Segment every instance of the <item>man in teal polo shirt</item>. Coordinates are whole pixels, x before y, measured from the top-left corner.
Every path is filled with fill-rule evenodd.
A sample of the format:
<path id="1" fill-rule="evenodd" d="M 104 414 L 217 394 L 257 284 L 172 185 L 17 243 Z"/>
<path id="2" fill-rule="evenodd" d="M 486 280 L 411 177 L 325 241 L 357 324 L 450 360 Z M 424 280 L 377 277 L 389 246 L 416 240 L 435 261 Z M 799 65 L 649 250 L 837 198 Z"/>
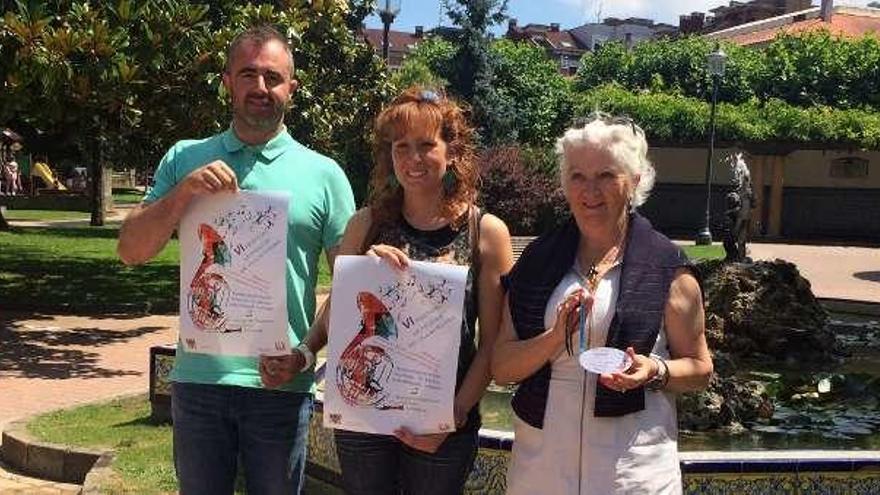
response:
<path id="1" fill-rule="evenodd" d="M 239 456 L 243 463 L 248 493 L 290 495 L 301 491 L 314 376 L 309 370 L 315 360 L 312 352 L 301 343 L 315 314 L 315 290 L 320 252 L 323 248 L 332 267 L 337 245 L 355 206 L 350 186 L 342 169 L 332 160 L 302 146 L 288 135 L 282 119 L 298 83 L 293 76 L 293 57 L 286 40 L 274 29 L 262 27 L 243 32 L 230 43 L 223 83 L 232 98 L 233 118 L 229 130 L 207 139 L 180 141 L 169 150 L 156 170 L 155 185 L 143 202 L 131 212 L 120 230 L 118 253 L 125 264 L 142 264 L 154 256 L 165 246 L 192 200 L 201 195 L 242 189 L 286 192 L 290 194 L 286 269 L 288 333 L 305 370 L 275 390 L 262 386 L 257 359 L 190 353 L 179 345 L 172 375 L 172 407 L 175 465 L 182 495 L 232 494 Z"/>

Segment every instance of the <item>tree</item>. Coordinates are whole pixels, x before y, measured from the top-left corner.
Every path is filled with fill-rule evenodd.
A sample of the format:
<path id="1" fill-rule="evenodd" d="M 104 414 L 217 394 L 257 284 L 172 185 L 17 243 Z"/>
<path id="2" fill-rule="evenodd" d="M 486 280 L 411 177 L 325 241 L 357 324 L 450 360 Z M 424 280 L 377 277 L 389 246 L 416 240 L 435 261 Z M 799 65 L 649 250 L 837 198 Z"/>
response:
<path id="1" fill-rule="evenodd" d="M 494 86 L 494 60 L 489 48 L 488 28 L 504 20 L 508 0 L 445 0 L 445 6 L 449 17 L 460 29 L 456 36 L 458 51 L 453 59 L 450 86 L 453 92 L 472 104 L 475 123 L 484 144 L 502 143 L 516 140 L 515 113 L 512 102 L 505 99 Z"/>
<path id="2" fill-rule="evenodd" d="M 407 88 L 416 85 L 428 87 L 446 88 L 449 84 L 448 78 L 451 77 L 451 63 L 457 51 L 455 45 L 437 36 L 431 36 L 418 43 L 414 49 L 409 53 L 400 68 L 391 76 L 391 83 L 397 92 L 401 92 Z"/>
<path id="3" fill-rule="evenodd" d="M 272 24 L 295 43 L 295 63 L 301 86 L 287 119 L 288 130 L 301 142 L 333 156 L 345 166 L 361 197 L 365 189 L 369 153 L 368 138 L 369 122 L 389 90 L 378 58 L 355 32 L 370 9 L 371 1 L 313 0 L 282 0 L 239 6 L 231 0 L 215 0 L 206 5 L 183 0 L 107 1 L 90 2 L 17 2 L 16 9 L 7 13 L 0 25 L 3 93 L 0 97 L 0 121 L 18 123 L 26 135 L 41 133 L 75 145 L 80 159 L 89 161 L 95 190 L 100 184 L 104 168 L 109 165 L 153 168 L 163 152 L 178 139 L 208 136 L 228 125 L 229 106 L 221 85 L 226 47 L 238 31 L 255 24 Z M 103 224 L 102 195 L 94 193 L 92 224 Z"/>
<path id="4" fill-rule="evenodd" d="M 639 44 L 629 51 L 621 42 L 604 44 L 599 50 L 583 55 L 576 79 L 578 89 L 585 90 L 613 82 L 634 90 L 648 90 L 679 94 L 708 100 L 711 96 L 711 78 L 706 67 L 706 57 L 715 47 L 713 41 L 700 37 L 674 39 L 662 39 Z M 729 57 L 727 71 L 719 86 L 719 101 L 745 101 L 754 96 L 758 79 L 763 76 L 762 55 L 759 51 L 725 43 L 723 48 Z"/>
<path id="5" fill-rule="evenodd" d="M 799 107 L 778 99 L 762 101 L 755 98 L 743 103 L 719 103 L 717 110 L 717 138 L 720 142 L 761 152 L 768 149 L 777 152 L 792 151 L 798 149 L 880 149 L 880 112 L 855 109 L 843 109 L 824 106 Z M 709 131 L 710 105 L 703 100 L 674 94 L 631 91 L 617 84 L 608 84 L 577 95 L 574 106 L 576 114 L 586 114 L 598 106 L 609 113 L 627 115 L 635 120 L 644 129 L 651 146 L 705 146 Z"/>
<path id="6" fill-rule="evenodd" d="M 194 84 L 173 84 L 203 62 L 197 56 L 210 39 L 210 32 L 204 18 L 207 8 L 173 0 L 135 3 L 129 0 L 112 3 L 72 2 L 51 11 L 45 2 L 17 2 L 17 9 L 6 13 L 2 25 L 4 51 L 13 58 L 5 76 L 4 113 L 33 132 L 39 130 L 72 142 L 78 150 L 80 157 L 88 161 L 92 183 L 92 225 L 104 225 L 104 171 L 109 163 L 129 163 L 138 159 L 138 144 L 155 143 L 156 135 L 143 135 L 144 127 L 143 106 L 155 92 L 162 93 L 162 89 L 177 89 L 191 94 Z"/>
<path id="7" fill-rule="evenodd" d="M 762 99 L 777 98 L 798 106 L 826 105 L 842 108 L 867 108 L 880 109 L 880 40 L 872 36 L 866 36 L 860 39 L 846 39 L 830 34 L 826 30 L 797 36 L 780 36 L 764 51 L 766 69 L 764 78 L 758 80 L 757 92 Z"/>
<path id="8" fill-rule="evenodd" d="M 572 95 L 570 82 L 560 74 L 557 63 L 548 57 L 546 51 L 529 43 L 517 43 L 503 39 L 492 44 L 491 49 L 495 62 L 493 86 L 502 98 L 515 104 L 514 125 L 518 132 L 518 142 L 537 146 L 552 144 L 571 121 L 572 111 L 571 101 Z"/>
<path id="9" fill-rule="evenodd" d="M 880 108 L 880 40 L 872 36 L 855 39 L 840 38 L 824 31 L 794 35 L 781 35 L 762 51 L 725 42 L 722 47 L 729 57 L 726 73 L 720 80 L 719 102 L 745 103 L 754 98 L 764 101 L 779 99 L 796 106 L 824 105 L 842 108 Z M 613 81 L 633 91 L 649 91 L 675 94 L 707 100 L 711 97 L 711 78 L 706 69 L 706 56 L 715 46 L 713 41 L 698 36 L 673 40 L 661 40 L 638 44 L 631 52 L 618 43 L 607 44 L 597 51 L 584 55 L 577 77 L 577 89 L 588 90 Z"/>
<path id="10" fill-rule="evenodd" d="M 511 125 L 516 129 L 519 142 L 532 145 L 545 145 L 553 142 L 571 119 L 571 103 L 572 91 L 570 82 L 559 73 L 557 63 L 549 58 L 544 50 L 528 43 L 517 43 L 503 39 L 491 43 L 489 48 L 493 63 L 492 89 L 510 106 Z M 413 84 L 432 85 L 447 87 L 450 79 L 455 78 L 453 61 L 456 54 L 455 45 L 439 38 L 429 38 L 419 44 L 413 52 L 409 54 L 398 72 L 392 76 L 395 86 L 402 89 Z"/>

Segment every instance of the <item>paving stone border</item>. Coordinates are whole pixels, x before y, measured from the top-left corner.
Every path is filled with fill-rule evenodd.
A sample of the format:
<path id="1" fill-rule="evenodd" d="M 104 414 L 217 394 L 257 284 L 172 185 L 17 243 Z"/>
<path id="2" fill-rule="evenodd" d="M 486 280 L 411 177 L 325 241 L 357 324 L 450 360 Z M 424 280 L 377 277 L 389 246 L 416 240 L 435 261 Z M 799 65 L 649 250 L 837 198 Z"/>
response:
<path id="1" fill-rule="evenodd" d="M 104 495 L 107 482 L 115 476 L 111 466 L 114 453 L 111 451 L 102 456 L 97 459 L 92 467 L 87 474 L 83 482 L 83 486 L 80 495 Z"/>
<path id="2" fill-rule="evenodd" d="M 113 455 L 111 450 L 76 448 L 65 445 L 37 441 L 27 431 L 26 426 L 32 418 L 26 418 L 6 424 L 2 433 L 2 444 L 0 444 L 0 457 L 6 464 L 22 473 L 36 478 L 66 483 L 83 484 L 94 466 L 109 466 Z"/>
<path id="3" fill-rule="evenodd" d="M 2 433 L 0 440 L 0 459 L 7 465 L 25 475 L 44 480 L 82 485 L 81 495 L 98 495 L 103 493 L 101 486 L 114 475 L 111 466 L 115 453 L 112 449 L 94 449 L 37 441 L 27 430 L 27 426 L 36 416 L 53 412 L 47 410 L 36 415 L 20 418 L 1 425 Z M 133 393 L 129 392 L 94 401 L 88 404 L 100 404 L 145 395 L 141 392 Z M 79 407 L 84 403 L 58 409 L 63 410 Z"/>

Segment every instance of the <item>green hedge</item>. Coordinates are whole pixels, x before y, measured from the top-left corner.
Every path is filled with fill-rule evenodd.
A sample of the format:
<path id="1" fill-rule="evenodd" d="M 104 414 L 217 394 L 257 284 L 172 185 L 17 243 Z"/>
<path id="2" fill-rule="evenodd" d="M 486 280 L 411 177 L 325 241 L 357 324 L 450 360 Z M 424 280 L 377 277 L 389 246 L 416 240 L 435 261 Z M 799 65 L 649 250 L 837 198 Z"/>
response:
<path id="1" fill-rule="evenodd" d="M 718 100 L 733 103 L 745 103 L 754 98 L 764 101 L 779 99 L 796 106 L 809 107 L 816 105 L 880 110 L 880 39 L 871 35 L 858 39 L 841 38 L 824 31 L 779 36 L 763 49 L 743 47 L 727 42 L 723 42 L 723 49 L 729 55 L 726 74 L 720 81 Z M 711 79 L 706 68 L 706 55 L 714 49 L 715 41 L 701 37 L 688 37 L 677 39 L 665 39 L 639 44 L 629 51 L 621 43 L 611 43 L 583 56 L 576 80 L 577 89 L 588 90 L 613 81 L 630 90 L 676 93 L 707 100 L 711 97 Z"/>
<path id="2" fill-rule="evenodd" d="M 742 104 L 718 103 L 716 119 L 716 139 L 720 142 L 734 143 L 745 146 L 808 148 L 847 148 L 880 149 L 880 112 L 851 109 L 838 109 L 825 106 L 797 107 L 776 99 L 761 102 L 753 98 Z M 608 113 L 628 115 L 643 127 L 652 143 L 660 142 L 677 143 L 682 145 L 706 143 L 709 133 L 710 104 L 700 99 L 672 94 L 630 91 L 617 84 L 608 84 L 578 94 L 574 100 L 575 115 L 586 115 L 598 108 Z"/>

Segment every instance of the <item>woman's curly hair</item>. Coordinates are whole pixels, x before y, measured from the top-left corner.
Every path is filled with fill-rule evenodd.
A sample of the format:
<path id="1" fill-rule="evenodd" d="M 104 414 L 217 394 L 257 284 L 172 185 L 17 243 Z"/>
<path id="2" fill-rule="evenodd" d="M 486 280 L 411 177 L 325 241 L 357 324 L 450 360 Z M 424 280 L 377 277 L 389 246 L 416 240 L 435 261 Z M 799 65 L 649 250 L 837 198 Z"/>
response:
<path id="1" fill-rule="evenodd" d="M 398 96 L 376 118 L 373 131 L 373 145 L 374 167 L 371 173 L 369 203 L 374 222 L 383 223 L 394 221 L 402 214 L 403 191 L 393 174 L 392 143 L 417 126 L 421 126 L 430 132 L 440 131 L 440 135 L 447 145 L 447 169 L 457 179 L 444 185 L 443 202 L 440 214 L 454 226 L 458 226 L 461 220 L 459 214 L 461 205 L 470 205 L 475 202 L 479 173 L 476 166 L 476 155 L 474 143 L 474 128 L 468 123 L 465 113 L 459 105 L 437 90 L 419 87 L 411 87 Z"/>

